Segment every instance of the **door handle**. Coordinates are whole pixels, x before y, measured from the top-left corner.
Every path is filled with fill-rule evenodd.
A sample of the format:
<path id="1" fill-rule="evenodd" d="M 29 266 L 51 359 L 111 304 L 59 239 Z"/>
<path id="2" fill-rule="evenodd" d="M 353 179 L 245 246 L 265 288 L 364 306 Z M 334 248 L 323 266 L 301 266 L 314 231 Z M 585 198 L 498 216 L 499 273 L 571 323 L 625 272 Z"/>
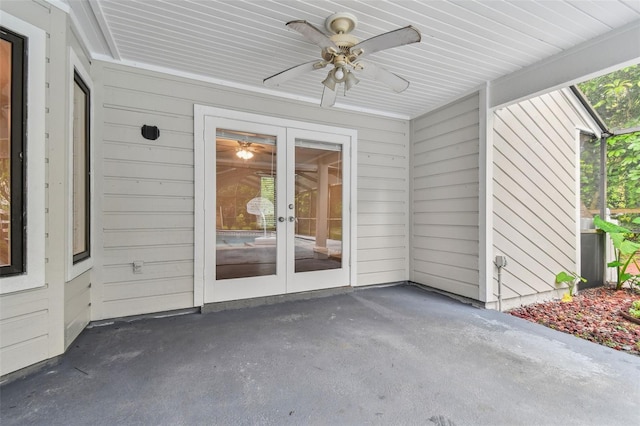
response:
<path id="1" fill-rule="evenodd" d="M 280 216 L 279 218 L 278 216 L 278 221 L 281 222 L 285 222 L 285 217 Z"/>
<path id="2" fill-rule="evenodd" d="M 288 222 L 292 222 L 296 221 L 296 218 L 293 216 L 289 216 L 288 220 L 290 221 Z"/>

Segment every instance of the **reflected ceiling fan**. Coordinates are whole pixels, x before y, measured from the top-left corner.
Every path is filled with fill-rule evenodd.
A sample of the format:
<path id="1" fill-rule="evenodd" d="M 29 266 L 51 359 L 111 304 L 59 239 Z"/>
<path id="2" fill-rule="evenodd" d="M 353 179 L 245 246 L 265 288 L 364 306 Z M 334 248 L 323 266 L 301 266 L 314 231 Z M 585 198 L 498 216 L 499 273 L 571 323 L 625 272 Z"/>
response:
<path id="1" fill-rule="evenodd" d="M 325 107 L 334 105 L 339 85 L 344 84 L 344 93 L 359 82 L 358 78 L 354 75 L 356 72 L 364 76 L 379 81 L 399 93 L 403 91 L 409 86 L 409 82 L 403 78 L 371 62 L 360 61 L 366 55 L 383 50 L 421 41 L 421 34 L 415 27 L 409 26 L 385 33 L 360 42 L 357 38 L 350 34 L 357 25 L 357 18 L 352 14 L 345 12 L 330 15 L 325 22 L 325 27 L 332 35 L 327 35 L 306 21 L 298 20 L 288 22 L 286 26 L 300 33 L 308 40 L 321 48 L 321 60 L 316 60 L 297 65 L 267 78 L 263 80 L 264 85 L 272 87 L 277 86 L 289 80 L 309 72 L 324 68 L 331 65 L 329 72 L 323 83 L 324 87 L 321 104 Z"/>
<path id="2" fill-rule="evenodd" d="M 266 146 L 275 146 L 275 136 L 264 135 L 258 134 L 225 129 L 221 129 L 216 132 L 216 152 L 234 151 L 237 157 L 245 161 L 253 158 L 255 154 L 259 154 L 264 152 Z"/>
<path id="3" fill-rule="evenodd" d="M 239 140 L 231 140 L 218 138 L 218 142 L 217 146 L 216 151 L 220 153 L 225 152 L 234 152 L 237 157 L 243 160 L 248 160 L 254 157 L 255 154 L 259 154 L 264 152 L 264 146 L 250 142 Z"/>

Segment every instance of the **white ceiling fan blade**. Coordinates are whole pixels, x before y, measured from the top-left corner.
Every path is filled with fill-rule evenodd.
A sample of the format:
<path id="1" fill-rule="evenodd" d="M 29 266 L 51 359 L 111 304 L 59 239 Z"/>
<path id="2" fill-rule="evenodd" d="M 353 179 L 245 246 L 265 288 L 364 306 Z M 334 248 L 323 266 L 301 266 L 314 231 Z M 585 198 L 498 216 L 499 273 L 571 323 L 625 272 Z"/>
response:
<path id="1" fill-rule="evenodd" d="M 324 107 L 330 107 L 334 105 L 336 100 L 337 90 L 335 91 L 325 86 L 324 89 L 321 102 L 321 106 Z"/>
<path id="2" fill-rule="evenodd" d="M 369 62 L 357 62 L 362 66 L 362 70 L 359 72 L 364 76 L 376 80 L 388 86 L 396 92 L 398 93 L 402 92 L 408 88 L 410 83 L 403 78 L 381 67 Z"/>
<path id="3" fill-rule="evenodd" d="M 274 87 L 279 85 L 289 80 L 304 74 L 324 67 L 327 64 L 322 64 L 322 61 L 314 60 L 312 61 L 297 65 L 286 70 L 280 72 L 272 76 L 268 77 L 263 80 L 263 85 L 270 87 Z"/>
<path id="4" fill-rule="evenodd" d="M 356 53 L 361 48 L 363 52 L 362 55 L 365 55 L 387 49 L 417 42 L 421 41 L 421 34 L 414 26 L 409 26 L 392 31 L 370 38 L 359 43 L 350 48 L 350 51 Z"/>
<path id="5" fill-rule="evenodd" d="M 330 38 L 311 24 L 304 20 L 295 20 L 287 23 L 286 26 L 298 32 L 302 35 L 309 41 L 324 49 L 332 48 L 336 50 L 340 50 Z"/>

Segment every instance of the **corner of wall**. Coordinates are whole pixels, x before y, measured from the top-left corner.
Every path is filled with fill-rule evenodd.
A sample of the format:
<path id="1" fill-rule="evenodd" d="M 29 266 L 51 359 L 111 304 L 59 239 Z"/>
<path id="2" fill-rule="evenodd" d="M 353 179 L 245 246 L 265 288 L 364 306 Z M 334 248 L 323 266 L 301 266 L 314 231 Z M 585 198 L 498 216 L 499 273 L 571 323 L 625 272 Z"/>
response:
<path id="1" fill-rule="evenodd" d="M 90 65 L 89 72 L 94 85 L 93 99 L 95 121 L 93 131 L 93 157 L 94 161 L 93 170 L 94 187 L 93 208 L 95 212 L 93 219 L 92 244 L 94 261 L 91 273 L 90 312 L 90 320 L 92 321 L 104 319 L 102 303 L 103 299 L 104 265 L 104 235 L 102 231 L 104 226 L 104 168 L 102 159 L 104 158 L 104 83 L 104 67 L 102 62 L 93 60 Z"/>
<path id="2" fill-rule="evenodd" d="M 479 90 L 479 142 L 480 146 L 479 151 L 479 248 L 479 272 L 480 280 L 478 300 L 485 302 L 493 301 L 493 277 L 494 271 L 493 254 L 493 111 L 489 105 L 491 86 L 488 84 Z"/>
<path id="3" fill-rule="evenodd" d="M 56 8 L 50 8 L 48 82 L 47 110 L 48 164 L 46 181 L 48 181 L 47 208 L 48 213 L 47 226 L 48 244 L 46 274 L 49 291 L 50 308 L 49 313 L 49 357 L 61 354 L 65 349 L 65 323 L 64 319 L 66 272 L 67 207 L 66 200 L 68 130 L 68 92 L 67 75 L 69 66 L 67 24 L 68 15 Z"/>
<path id="4" fill-rule="evenodd" d="M 409 208 L 407 220 L 408 237 L 407 252 L 406 256 L 407 260 L 407 270 L 406 277 L 409 282 L 414 281 L 413 267 L 412 249 L 414 245 L 414 223 L 413 219 L 415 211 L 414 204 L 414 190 L 413 173 L 414 161 L 413 157 L 414 153 L 415 133 L 415 119 L 411 119 L 409 122 L 408 152 L 409 156 L 407 174 L 407 180 L 409 185 L 408 204 Z"/>

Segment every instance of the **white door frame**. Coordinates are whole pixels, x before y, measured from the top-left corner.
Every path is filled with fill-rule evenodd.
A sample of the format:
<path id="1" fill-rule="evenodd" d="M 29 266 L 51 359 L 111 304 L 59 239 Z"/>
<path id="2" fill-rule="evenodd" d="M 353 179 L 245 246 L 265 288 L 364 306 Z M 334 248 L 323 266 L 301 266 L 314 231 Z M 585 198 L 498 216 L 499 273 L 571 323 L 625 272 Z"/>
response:
<path id="1" fill-rule="evenodd" d="M 315 290 L 336 287 L 337 283 L 345 282 L 345 268 L 348 275 L 350 258 L 350 238 L 342 238 L 342 257 L 343 267 L 338 269 L 319 270 L 310 272 L 296 272 L 293 263 L 287 271 L 287 293 Z M 286 175 L 292 177 L 295 173 L 295 155 L 296 141 L 300 139 L 340 145 L 344 148 L 350 145 L 349 136 L 334 132 L 328 133 L 290 128 L 287 132 L 287 149 L 288 167 Z M 343 187 L 348 189 L 342 193 L 342 205 L 347 206 L 351 205 L 349 190 L 353 185 L 350 173 L 351 160 L 348 152 L 344 156 L 342 169 L 343 177 Z M 295 262 L 295 245 L 294 224 L 290 223 L 290 231 L 288 235 L 286 260 L 290 262 Z M 351 218 L 347 211 L 343 211 L 343 231 L 351 230 Z M 287 203 L 291 203 L 295 198 L 295 184 L 287 185 Z"/>
<path id="2" fill-rule="evenodd" d="M 217 165 L 216 148 L 217 130 L 222 129 L 271 135 L 276 137 L 276 148 L 280 146 L 286 149 L 286 128 L 274 125 L 207 115 L 204 119 L 205 132 L 204 161 L 205 176 L 206 180 L 203 184 L 204 205 L 205 220 L 197 225 L 202 225 L 202 232 L 195 228 L 197 234 L 205 234 L 205 240 L 202 255 L 204 271 L 204 303 L 268 296 L 286 293 L 286 250 L 285 237 L 287 233 L 288 223 L 280 224 L 276 228 L 277 242 L 276 247 L 276 272 L 271 275 L 260 275 L 222 280 L 217 280 L 216 243 L 216 231 L 213 219 L 217 216 L 216 201 L 217 175 L 216 171 Z M 284 149 L 280 149 L 281 155 L 276 155 L 277 169 L 284 178 L 287 158 Z M 286 179 L 280 178 L 276 180 L 276 194 L 286 194 Z M 276 202 L 276 211 L 284 212 L 285 201 L 283 197 L 278 196 Z"/>
<path id="3" fill-rule="evenodd" d="M 344 228 L 345 238 L 350 242 L 345 253 L 345 268 L 349 268 L 349 286 L 356 286 L 356 243 L 357 187 L 356 175 L 357 130 L 341 128 L 239 111 L 230 110 L 195 104 L 194 109 L 194 236 L 194 306 L 203 306 L 205 302 L 205 287 L 216 274 L 206 270 L 207 241 L 215 241 L 215 226 L 206 226 L 206 213 L 215 211 L 215 186 L 205 184 L 215 181 L 215 149 L 207 149 L 207 146 L 215 146 L 215 134 L 208 134 L 204 131 L 214 123 L 216 118 L 241 121 L 262 126 L 282 127 L 295 132 L 297 130 L 337 134 L 349 137 L 349 167 L 344 167 L 350 181 L 349 202 L 344 208 L 349 224 Z"/>

